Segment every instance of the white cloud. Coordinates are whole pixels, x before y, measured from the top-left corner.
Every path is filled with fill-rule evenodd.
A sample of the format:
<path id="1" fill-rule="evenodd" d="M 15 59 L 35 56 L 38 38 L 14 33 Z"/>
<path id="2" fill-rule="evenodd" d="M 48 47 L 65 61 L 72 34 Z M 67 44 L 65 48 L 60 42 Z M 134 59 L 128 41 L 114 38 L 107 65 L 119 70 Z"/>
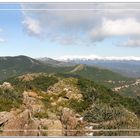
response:
<path id="1" fill-rule="evenodd" d="M 5 39 L 0 37 L 0 43 L 2 43 L 6 41 Z"/>
<path id="2" fill-rule="evenodd" d="M 42 31 L 39 21 L 28 17 L 26 17 L 23 22 L 22 22 L 28 34 L 31 35 L 40 36 L 42 32 Z"/>
<path id="3" fill-rule="evenodd" d="M 101 26 L 102 27 L 95 28 L 97 29 L 93 28 L 89 33 L 91 37 L 94 41 L 100 41 L 106 38 L 116 36 L 140 36 L 140 22 L 135 19 L 127 18 L 129 19 L 124 19 L 112 20 L 108 19 L 110 20 L 104 19 Z"/>
<path id="4" fill-rule="evenodd" d="M 23 10 L 23 14 L 24 20 L 23 22 L 24 28 L 29 35 L 39 37 L 43 37 L 49 39 L 50 41 L 54 41 L 59 43 L 63 45 L 83 45 L 90 44 L 94 43 L 98 41 L 102 41 L 107 38 L 119 36 L 125 36 L 131 38 L 134 36 L 140 36 L 140 17 L 138 9 L 140 9 L 140 4 L 132 3 L 133 4 L 121 3 L 116 4 L 111 3 L 105 4 L 106 3 L 75 4 L 71 3 L 67 4 L 59 4 L 23 4 L 22 7 L 24 9 L 39 9 L 41 10 L 33 10 L 29 11 L 27 10 Z M 52 10 L 43 10 L 40 9 L 50 9 Z M 78 10 L 69 10 L 71 9 L 80 9 Z M 91 9 L 89 11 L 83 9 Z M 59 9 L 63 9 L 62 11 Z"/>
<path id="5" fill-rule="evenodd" d="M 87 32 L 92 26 L 93 28 L 98 21 L 99 23 L 101 19 L 92 12 L 94 11 L 81 11 L 83 10 L 77 11 L 71 11 L 73 10 L 66 11 L 62 10 L 55 11 L 41 10 L 37 10 L 33 11 L 23 10 L 23 16 L 24 20 L 23 22 L 24 28 L 27 33 L 32 36 L 39 37 L 43 35 L 43 37 L 48 39 L 59 43 L 62 45 L 76 45 L 80 44 L 84 45 L 89 43 L 89 39 L 87 37 Z M 33 4 L 28 5 L 23 3 L 22 8 L 25 9 L 72 9 L 76 8 L 81 9 L 85 8 L 83 4 L 80 5 L 76 4 L 67 4 L 69 5 L 63 4 L 47 4 L 41 5 L 37 4 L 33 5 Z M 92 6 L 88 4 L 88 8 L 92 8 Z M 36 26 L 38 30 L 38 26 L 40 31 L 36 30 Z M 35 22 L 33 21 L 31 20 L 35 20 Z"/>
<path id="6" fill-rule="evenodd" d="M 123 42 L 117 43 L 118 46 L 131 47 L 140 47 L 140 38 L 131 38 L 133 39 L 128 39 L 128 40 Z"/>
<path id="7" fill-rule="evenodd" d="M 0 37 L 0 43 L 3 43 L 7 40 L 2 37 Z M 4 31 L 2 30 L 4 29 L 0 28 L 0 32 Z"/>

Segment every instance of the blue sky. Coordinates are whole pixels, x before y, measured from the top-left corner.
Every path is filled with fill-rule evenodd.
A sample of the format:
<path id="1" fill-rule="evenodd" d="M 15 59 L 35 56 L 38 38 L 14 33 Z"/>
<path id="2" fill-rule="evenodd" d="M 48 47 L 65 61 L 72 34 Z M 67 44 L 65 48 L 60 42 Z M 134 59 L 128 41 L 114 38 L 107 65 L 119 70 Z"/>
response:
<path id="1" fill-rule="evenodd" d="M 9 4 L 4 5 L 0 4 L 0 9 L 6 9 L 0 11 L 0 56 L 6 56 L 25 55 L 36 58 L 39 57 L 48 57 L 55 58 L 60 56 L 71 55 L 81 55 L 87 56 L 92 54 L 102 56 L 135 56 L 140 57 L 140 21 L 138 16 L 139 12 L 129 16 L 129 12 L 126 17 L 125 11 L 121 11 L 122 13 L 117 13 L 111 14 L 107 13 L 106 15 L 102 14 L 95 13 L 95 11 L 85 11 L 79 10 L 72 11 L 74 4 L 70 6 L 58 5 L 45 5 L 13 4 Z M 89 5 L 84 8 L 84 6 L 79 5 L 74 9 L 102 8 L 106 7 L 106 5 L 95 5 L 89 7 Z M 62 11 L 58 10 L 59 11 L 40 11 L 36 10 L 32 11 L 26 9 L 35 9 L 33 8 L 42 9 L 40 8 L 53 9 L 63 9 Z M 129 5 L 123 5 L 122 8 L 129 8 Z M 68 6 L 69 11 L 65 11 L 64 8 L 67 9 Z M 16 10 L 5 10 L 7 9 L 18 9 Z M 110 11 L 101 11 L 104 13 Z M 115 5 L 110 5 L 111 8 Z M 134 4 L 133 8 L 137 7 Z"/>

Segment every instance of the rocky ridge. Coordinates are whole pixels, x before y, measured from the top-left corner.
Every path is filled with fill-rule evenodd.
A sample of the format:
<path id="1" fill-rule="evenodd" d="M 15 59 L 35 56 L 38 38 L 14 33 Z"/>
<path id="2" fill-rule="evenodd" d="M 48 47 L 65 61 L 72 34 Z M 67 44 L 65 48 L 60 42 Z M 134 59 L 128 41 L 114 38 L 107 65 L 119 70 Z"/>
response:
<path id="1" fill-rule="evenodd" d="M 21 90 L 20 88 L 20 94 L 22 94 L 22 102 L 19 107 L 13 107 L 8 111 L 0 111 L 0 135 L 3 136 L 88 136 L 115 135 L 139 135 L 138 132 L 108 132 L 96 131 L 102 129 L 119 129 L 117 128 L 124 129 L 128 128 L 131 129 L 138 129 L 140 126 L 139 119 L 137 115 L 123 107 L 118 108 L 116 107 L 111 107 L 106 104 L 97 102 L 99 100 L 91 102 L 91 106 L 89 103 L 91 101 L 90 98 L 96 99 L 97 97 L 91 96 L 91 92 L 97 96 L 96 94 L 101 94 L 99 88 L 100 87 L 95 87 L 86 82 L 86 84 L 89 84 L 89 87 L 84 89 L 86 91 L 82 91 L 77 84 L 80 84 L 77 78 L 70 77 L 68 78 L 60 77 L 55 75 L 35 74 L 29 74 L 18 77 L 18 80 L 22 80 L 23 84 L 27 85 L 31 81 L 33 82 L 29 84 L 34 84 L 36 85 L 35 80 L 41 76 L 45 76 L 46 79 L 43 78 L 44 82 L 49 82 L 51 76 L 56 78 L 56 76 L 59 80 L 47 87 L 49 88 L 43 88 L 38 85 L 39 89 L 35 88 L 33 85 L 29 88 L 25 87 Z M 15 84 L 11 82 L 4 82 L 0 87 L 3 90 L 17 90 Z M 112 112 L 114 112 L 118 115 L 112 117 Z M 88 103 L 90 106 L 85 107 L 87 103 Z M 81 87 L 86 86 L 85 83 Z M 89 100 L 88 102 L 85 102 L 85 100 Z M 85 95 L 87 91 L 88 95 Z M 82 112 L 80 111 L 82 107 Z M 108 116 L 103 115 L 107 114 Z"/>

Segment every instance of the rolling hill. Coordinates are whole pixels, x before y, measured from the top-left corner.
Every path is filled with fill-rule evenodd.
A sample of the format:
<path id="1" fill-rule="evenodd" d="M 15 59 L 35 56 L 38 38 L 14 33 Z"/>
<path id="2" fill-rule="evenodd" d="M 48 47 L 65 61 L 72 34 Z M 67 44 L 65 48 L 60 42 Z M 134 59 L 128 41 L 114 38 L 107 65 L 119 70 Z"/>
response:
<path id="1" fill-rule="evenodd" d="M 99 81 L 102 82 L 100 81 L 111 80 L 117 81 L 120 80 L 126 80 L 130 79 L 126 77 L 121 75 L 121 74 L 116 73 L 111 71 L 111 70 L 100 68 L 91 66 L 83 65 L 79 64 L 81 65 L 77 65 L 71 72 L 70 70 L 70 73 L 75 74 L 81 76 L 82 76 L 91 80 Z"/>
<path id="2" fill-rule="evenodd" d="M 99 67 L 105 69 L 109 69 L 113 71 L 121 74 L 127 77 L 130 77 L 135 78 L 140 77 L 140 60 L 123 59 L 119 60 L 118 58 L 111 59 L 99 58 L 101 59 L 97 58 L 89 59 L 81 58 L 77 58 L 71 59 L 73 58 L 69 58 L 67 59 L 63 59 L 65 60 L 61 59 L 63 60 L 59 59 L 62 61 L 62 60 L 66 62 L 70 63 L 81 64 L 85 64 L 89 66 Z"/>
<path id="3" fill-rule="evenodd" d="M 69 71 L 69 68 L 61 67 L 57 67 L 56 69 L 56 65 L 53 65 L 51 60 L 51 65 L 50 62 L 50 58 L 48 63 L 43 63 L 43 62 L 36 59 L 31 58 L 26 56 L 16 56 L 14 57 L 0 57 L 0 80 L 3 80 L 8 78 L 11 77 L 26 73 L 35 72 L 52 72 L 63 71 L 67 71 L 67 68 Z M 53 63 L 55 61 L 54 59 Z"/>
<path id="4" fill-rule="evenodd" d="M 25 73 L 36 72 L 46 72 L 50 73 L 54 72 L 71 74 L 82 76 L 91 80 L 99 80 L 97 81 L 106 80 L 118 80 L 127 79 L 126 77 L 116 73 L 109 70 L 96 67 L 89 66 L 85 65 L 74 65 L 70 66 L 71 64 L 65 62 L 65 63 L 50 59 L 49 58 L 45 59 L 45 62 L 35 59 L 25 56 L 17 56 L 13 57 L 0 57 L 0 80 L 3 80 L 13 76 L 20 75 Z M 58 65 L 61 64 L 62 64 L 63 63 L 63 65 Z M 82 67 L 82 69 L 79 68 Z"/>

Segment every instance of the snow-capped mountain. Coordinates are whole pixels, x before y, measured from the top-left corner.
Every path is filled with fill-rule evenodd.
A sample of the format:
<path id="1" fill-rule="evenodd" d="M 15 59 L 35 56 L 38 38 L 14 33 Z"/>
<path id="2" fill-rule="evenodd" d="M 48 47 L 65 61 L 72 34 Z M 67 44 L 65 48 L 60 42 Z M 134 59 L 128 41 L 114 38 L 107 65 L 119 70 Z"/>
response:
<path id="1" fill-rule="evenodd" d="M 122 74 L 129 77 L 140 77 L 140 57 L 131 56 L 127 57 L 120 57 L 108 56 L 102 57 L 104 56 L 89 55 L 87 56 L 63 56 L 56 59 L 58 60 L 79 64 L 85 64 L 87 65 L 100 67 L 104 68 L 109 69 Z"/>
<path id="2" fill-rule="evenodd" d="M 82 56 L 78 56 L 74 55 L 72 56 L 68 55 L 66 56 L 62 56 L 58 58 L 55 59 L 63 61 L 79 60 L 127 60 L 125 61 L 129 60 L 128 61 L 132 60 L 136 61 L 140 61 L 140 57 L 130 56 L 121 57 L 111 56 L 100 56 L 94 55 Z"/>

